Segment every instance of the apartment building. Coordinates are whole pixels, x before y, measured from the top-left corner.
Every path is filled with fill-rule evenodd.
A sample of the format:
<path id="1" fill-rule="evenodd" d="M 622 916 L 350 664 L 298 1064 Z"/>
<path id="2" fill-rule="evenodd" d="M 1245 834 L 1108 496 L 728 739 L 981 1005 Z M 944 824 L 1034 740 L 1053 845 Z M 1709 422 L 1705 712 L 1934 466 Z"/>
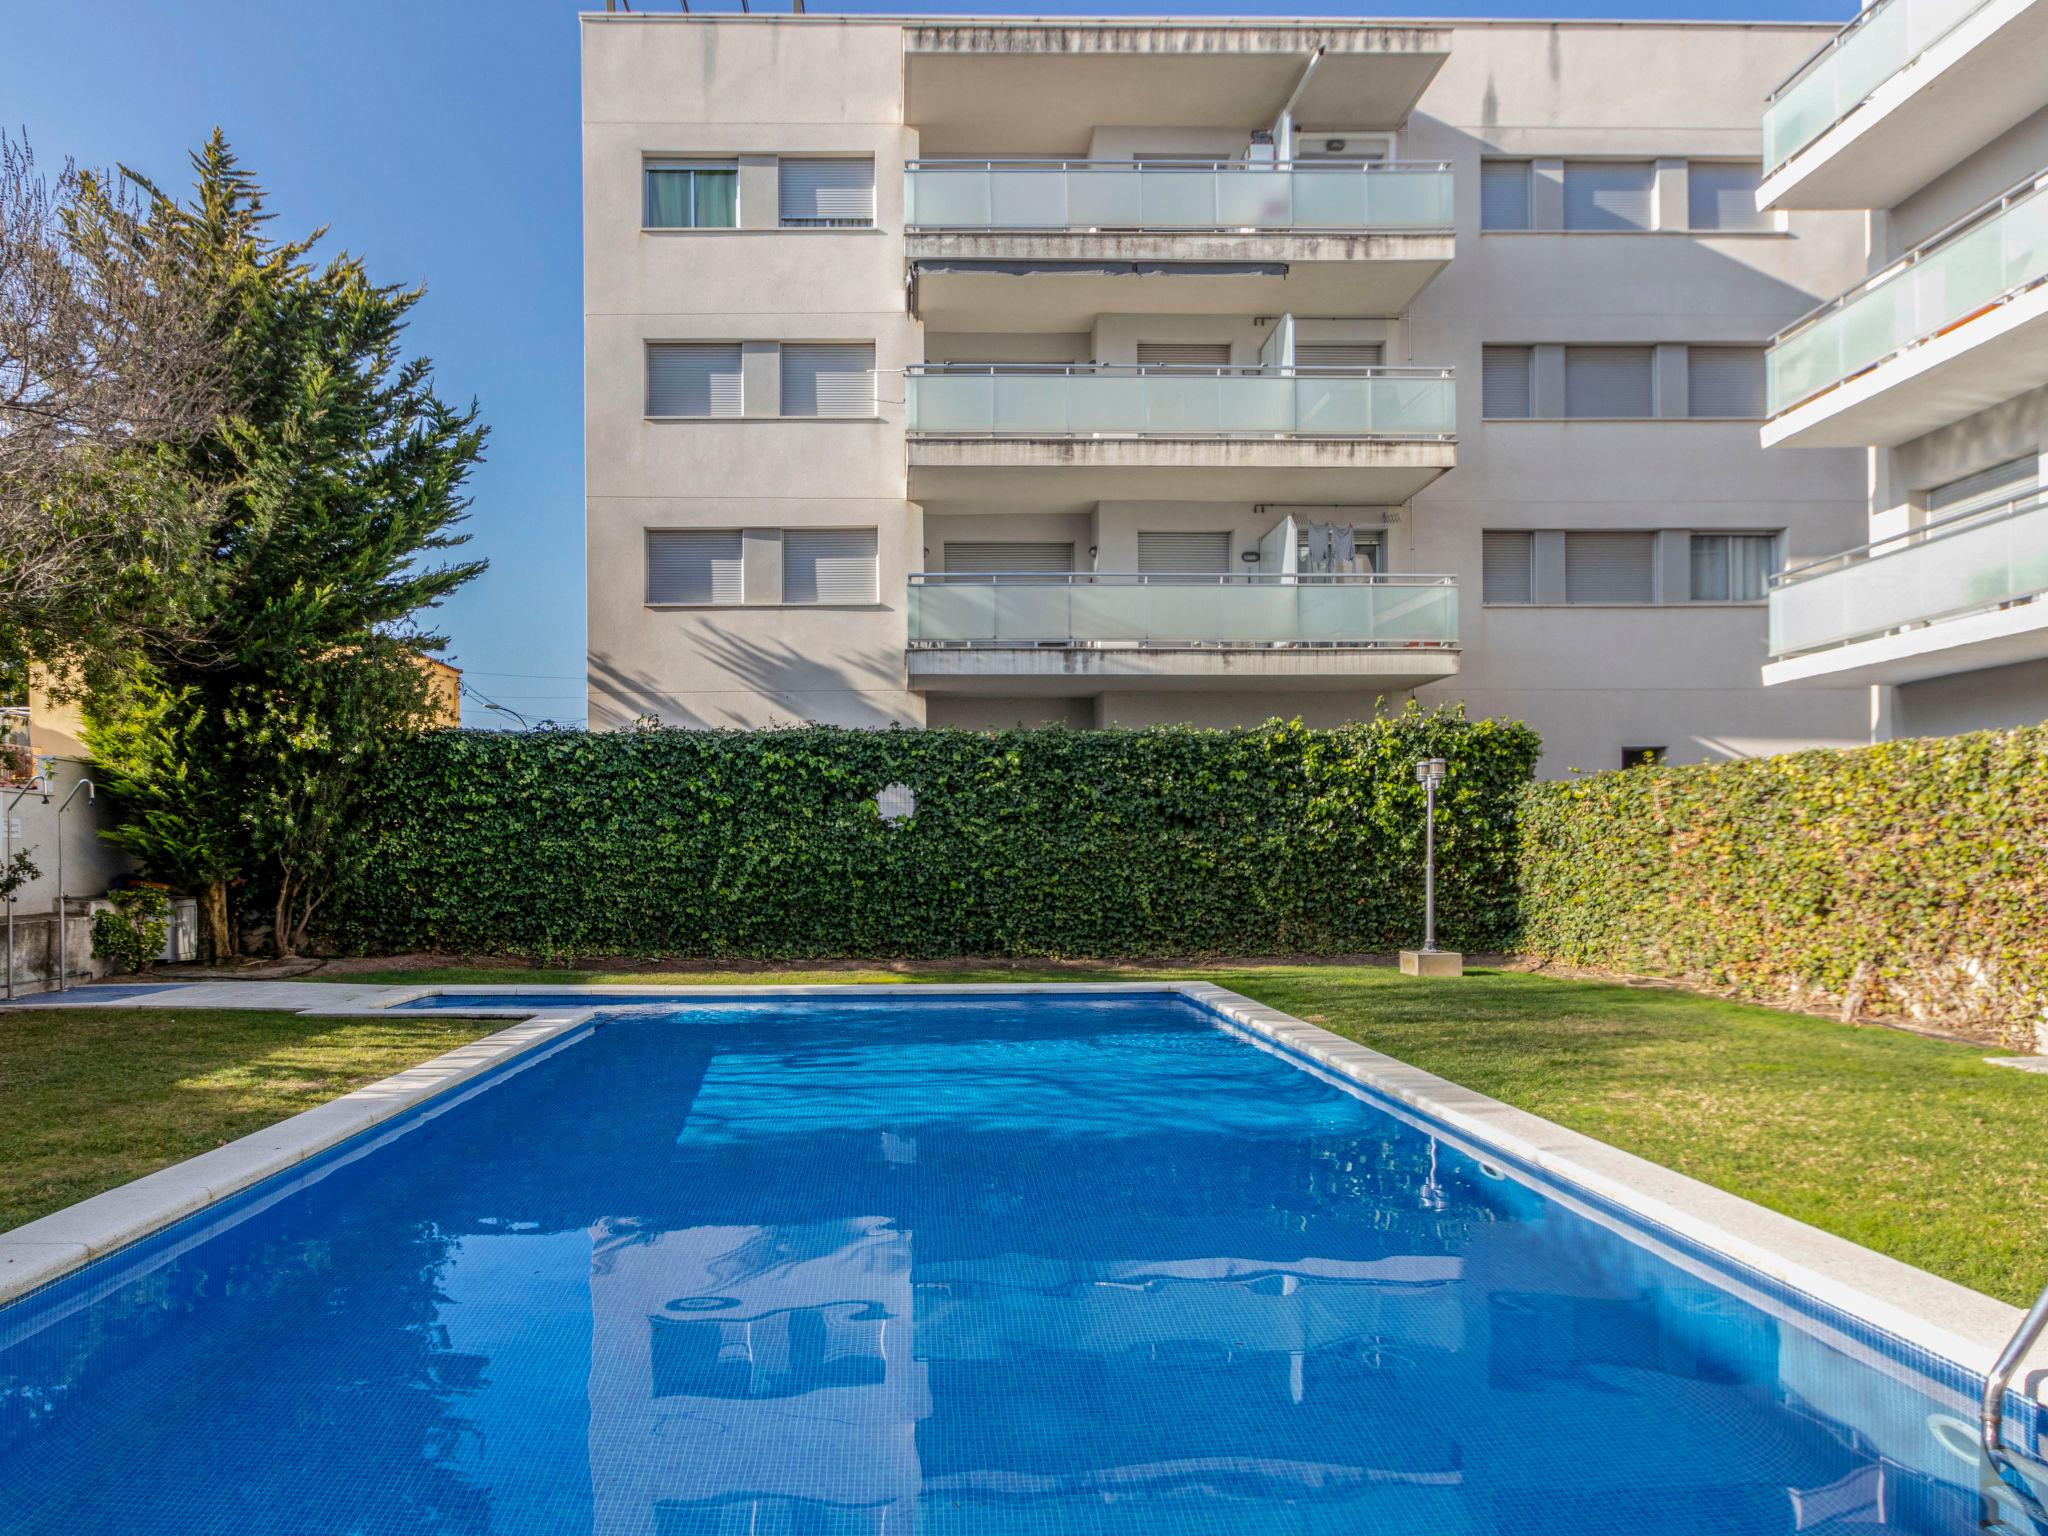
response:
<path id="1" fill-rule="evenodd" d="M 1768 355 L 1769 413 L 1762 440 L 1787 458 L 1859 447 L 1867 454 L 1868 532 L 1854 549 L 1782 571 L 1770 592 L 1769 690 L 1791 697 L 1852 683 L 1871 688 L 1872 739 L 2037 723 L 2048 717 L 2048 508 L 2041 486 L 2048 447 L 2048 67 L 2048 4 L 2035 0 L 1878 0 L 1774 91 L 1765 119 L 1766 176 L 1758 207 L 1796 217 L 1809 210 L 1867 211 L 1869 271 L 1776 337 Z"/>
<path id="2" fill-rule="evenodd" d="M 1868 506 L 1861 450 L 1765 451 L 1767 339 L 1867 270 L 1864 221 L 1856 212 L 1759 209 L 1765 94 L 1830 35 L 1816 26 L 688 16 L 667 12 L 583 18 L 590 723 L 711 726 L 1249 723 L 1279 715 L 1333 723 L 1414 699 L 1529 720 L 1545 737 L 1547 773 L 1863 741 L 1870 726 L 1868 686 L 1764 687 L 1766 588 L 1775 573 L 1860 542 Z"/>

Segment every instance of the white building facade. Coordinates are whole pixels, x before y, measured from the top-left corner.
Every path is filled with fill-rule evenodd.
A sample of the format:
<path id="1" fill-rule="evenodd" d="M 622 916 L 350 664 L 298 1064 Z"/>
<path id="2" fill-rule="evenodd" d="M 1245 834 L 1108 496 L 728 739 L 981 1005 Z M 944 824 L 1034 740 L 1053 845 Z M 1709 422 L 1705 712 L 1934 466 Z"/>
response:
<path id="1" fill-rule="evenodd" d="M 1761 436 L 1784 460 L 1861 448 L 1867 456 L 1867 540 L 1831 558 L 1781 572 L 1770 596 L 1770 691 L 1790 697 L 1852 683 L 1870 687 L 1873 739 L 2040 723 L 2048 712 L 2048 503 L 2041 490 L 2048 442 L 2048 60 L 2048 4 L 2035 0 L 1881 0 L 1867 8 L 1774 93 L 1765 121 L 1767 175 L 1758 206 L 1796 218 L 1806 210 L 1864 210 L 1868 225 L 1869 271 L 1776 338 L 1768 356 L 1770 416 Z"/>
<path id="2" fill-rule="evenodd" d="M 1757 208 L 1764 167 L 1759 102 L 1830 34 L 1800 25 L 919 20 L 618 14 L 583 18 L 589 700 L 591 725 L 1103 725 L 1360 719 L 1411 698 L 1528 720 L 1545 737 L 1547 773 L 1861 742 L 1871 726 L 1867 683 L 1765 688 L 1767 591 L 1775 573 L 1862 542 L 1869 504 L 1862 444 L 1796 454 L 1763 448 L 1768 339 L 1867 270 L 1865 218 L 1853 211 Z"/>

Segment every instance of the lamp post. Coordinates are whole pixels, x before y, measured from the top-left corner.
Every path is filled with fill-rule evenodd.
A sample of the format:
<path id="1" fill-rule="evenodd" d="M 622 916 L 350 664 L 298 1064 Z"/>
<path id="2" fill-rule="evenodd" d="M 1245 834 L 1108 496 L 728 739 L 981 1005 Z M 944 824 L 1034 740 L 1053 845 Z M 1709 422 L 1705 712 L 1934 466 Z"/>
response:
<path id="1" fill-rule="evenodd" d="M 1446 776 L 1447 764 L 1444 758 L 1430 758 L 1416 762 L 1415 775 L 1425 792 L 1425 890 L 1424 941 L 1420 950 L 1403 951 L 1399 960 L 1403 973 L 1419 976 L 1462 976 L 1462 954 L 1439 950 L 1436 941 L 1436 903 L 1434 847 L 1434 821 L 1436 792 Z"/>

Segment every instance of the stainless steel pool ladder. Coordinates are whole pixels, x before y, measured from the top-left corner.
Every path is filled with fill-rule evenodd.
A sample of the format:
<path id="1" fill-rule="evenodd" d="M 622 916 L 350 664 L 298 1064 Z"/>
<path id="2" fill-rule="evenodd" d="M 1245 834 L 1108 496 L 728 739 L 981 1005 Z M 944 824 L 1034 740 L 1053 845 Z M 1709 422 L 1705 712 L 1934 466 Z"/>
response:
<path id="1" fill-rule="evenodd" d="M 2025 1507 L 2025 1512 L 2040 1531 L 2048 1532 L 2048 1510 L 2033 1492 L 2025 1470 L 2018 1463 L 2025 1462 L 2039 1474 L 2048 1474 L 2048 1466 L 2026 1452 L 2016 1452 L 2005 1444 L 2003 1430 L 2005 1399 L 2012 1379 L 2031 1350 L 2048 1329 L 2048 1288 L 2044 1288 L 1986 1377 L 1980 1415 L 1980 1440 L 1988 1471 Z M 1987 1506 L 1984 1528 L 1989 1531 L 2018 1531 Z"/>

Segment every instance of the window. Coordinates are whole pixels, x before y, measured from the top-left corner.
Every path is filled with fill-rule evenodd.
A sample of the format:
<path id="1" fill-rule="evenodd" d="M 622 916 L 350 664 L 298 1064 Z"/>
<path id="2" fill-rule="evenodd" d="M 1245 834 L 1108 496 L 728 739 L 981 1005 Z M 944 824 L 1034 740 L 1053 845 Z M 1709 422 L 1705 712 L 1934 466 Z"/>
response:
<path id="1" fill-rule="evenodd" d="M 790 604 L 870 604 L 877 601 L 877 532 L 871 529 L 788 529 L 783 536 L 783 602 Z"/>
<path id="2" fill-rule="evenodd" d="M 1136 346 L 1136 361 L 1140 366 L 1161 365 L 1221 367 L 1231 364 L 1231 345 L 1227 342 L 1140 342 Z"/>
<path id="3" fill-rule="evenodd" d="M 655 161 L 644 165 L 644 227 L 652 229 L 734 228 L 737 222 L 737 168 L 733 162 L 695 162 Z"/>
<path id="4" fill-rule="evenodd" d="M 1618 231 L 1651 229 L 1653 222 L 1655 167 L 1652 161 L 1633 162 L 1567 162 L 1564 172 L 1564 228 L 1575 231 Z"/>
<path id="5" fill-rule="evenodd" d="M 1066 573 L 1074 570 L 1074 545 L 1070 543 L 1010 541 L 947 541 L 943 547 L 944 569 L 949 572 L 998 573 Z"/>
<path id="6" fill-rule="evenodd" d="M 781 414 L 785 416 L 871 418 L 876 414 L 874 375 L 875 349 L 873 343 L 785 343 L 781 348 Z"/>
<path id="7" fill-rule="evenodd" d="M 1654 415 L 1654 349 L 1648 346 L 1574 346 L 1565 350 L 1565 414 L 1572 418 L 1646 418 Z"/>
<path id="8" fill-rule="evenodd" d="M 1531 166 L 1527 161 L 1503 160 L 1486 160 L 1481 165 L 1481 230 L 1527 230 L 1532 227 Z"/>
<path id="9" fill-rule="evenodd" d="M 1761 419 L 1766 413 L 1766 383 L 1765 350 L 1761 347 L 1691 347 L 1687 351 L 1688 391 L 1688 415 L 1694 418 L 1728 418 Z"/>
<path id="10" fill-rule="evenodd" d="M 1533 349 L 1526 346 L 1485 346 L 1482 355 L 1482 416 L 1492 419 L 1524 419 L 1532 416 L 1532 375 Z"/>
<path id="11" fill-rule="evenodd" d="M 784 159 L 778 164 L 778 222 L 784 227 L 825 227 L 852 228 L 873 227 L 875 166 L 872 159 Z"/>
<path id="12" fill-rule="evenodd" d="M 739 343 L 686 343 L 658 342 L 647 345 L 647 415 L 651 417 L 738 417 L 741 413 L 741 349 Z"/>
<path id="13" fill-rule="evenodd" d="M 1769 230 L 1775 227 L 1774 216 L 1757 210 L 1756 196 L 1761 180 L 1761 164 L 1754 162 L 1718 162 L 1694 161 L 1688 166 L 1688 225 L 1694 231 L 1726 231 Z"/>
<path id="14" fill-rule="evenodd" d="M 1668 751 L 1665 746 L 1635 746 L 1621 748 L 1621 767 L 1625 770 L 1657 766 L 1665 761 Z"/>
<path id="15" fill-rule="evenodd" d="M 1298 367 L 1377 367 L 1382 363 L 1383 346 L 1376 342 L 1298 342 L 1295 346 L 1295 362 Z"/>
<path id="16" fill-rule="evenodd" d="M 1482 599 L 1485 604 L 1527 604 L 1533 600 L 1533 534 L 1528 532 L 1488 531 L 1483 533 L 1482 569 Z"/>
<path id="17" fill-rule="evenodd" d="M 1929 490 L 1925 495 L 1925 508 L 1930 519 L 1946 519 L 1994 509 L 2036 496 L 2040 489 L 2039 456 L 2028 455 L 1965 476 Z"/>
<path id="18" fill-rule="evenodd" d="M 1618 604 L 1650 603 L 1653 599 L 1655 535 L 1648 532 L 1566 532 L 1564 539 L 1567 603 Z"/>
<path id="19" fill-rule="evenodd" d="M 739 530 L 650 530 L 647 535 L 647 602 L 651 604 L 738 605 L 743 601 L 742 535 Z"/>
<path id="20" fill-rule="evenodd" d="M 1231 535 L 1227 532 L 1141 532 L 1137 536 L 1138 572 L 1151 574 L 1226 573 L 1230 570 Z"/>
<path id="21" fill-rule="evenodd" d="M 1690 596 L 1693 601 L 1752 602 L 1765 600 L 1771 578 L 1779 568 L 1779 540 L 1776 534 L 1694 534 L 1690 538 Z"/>

